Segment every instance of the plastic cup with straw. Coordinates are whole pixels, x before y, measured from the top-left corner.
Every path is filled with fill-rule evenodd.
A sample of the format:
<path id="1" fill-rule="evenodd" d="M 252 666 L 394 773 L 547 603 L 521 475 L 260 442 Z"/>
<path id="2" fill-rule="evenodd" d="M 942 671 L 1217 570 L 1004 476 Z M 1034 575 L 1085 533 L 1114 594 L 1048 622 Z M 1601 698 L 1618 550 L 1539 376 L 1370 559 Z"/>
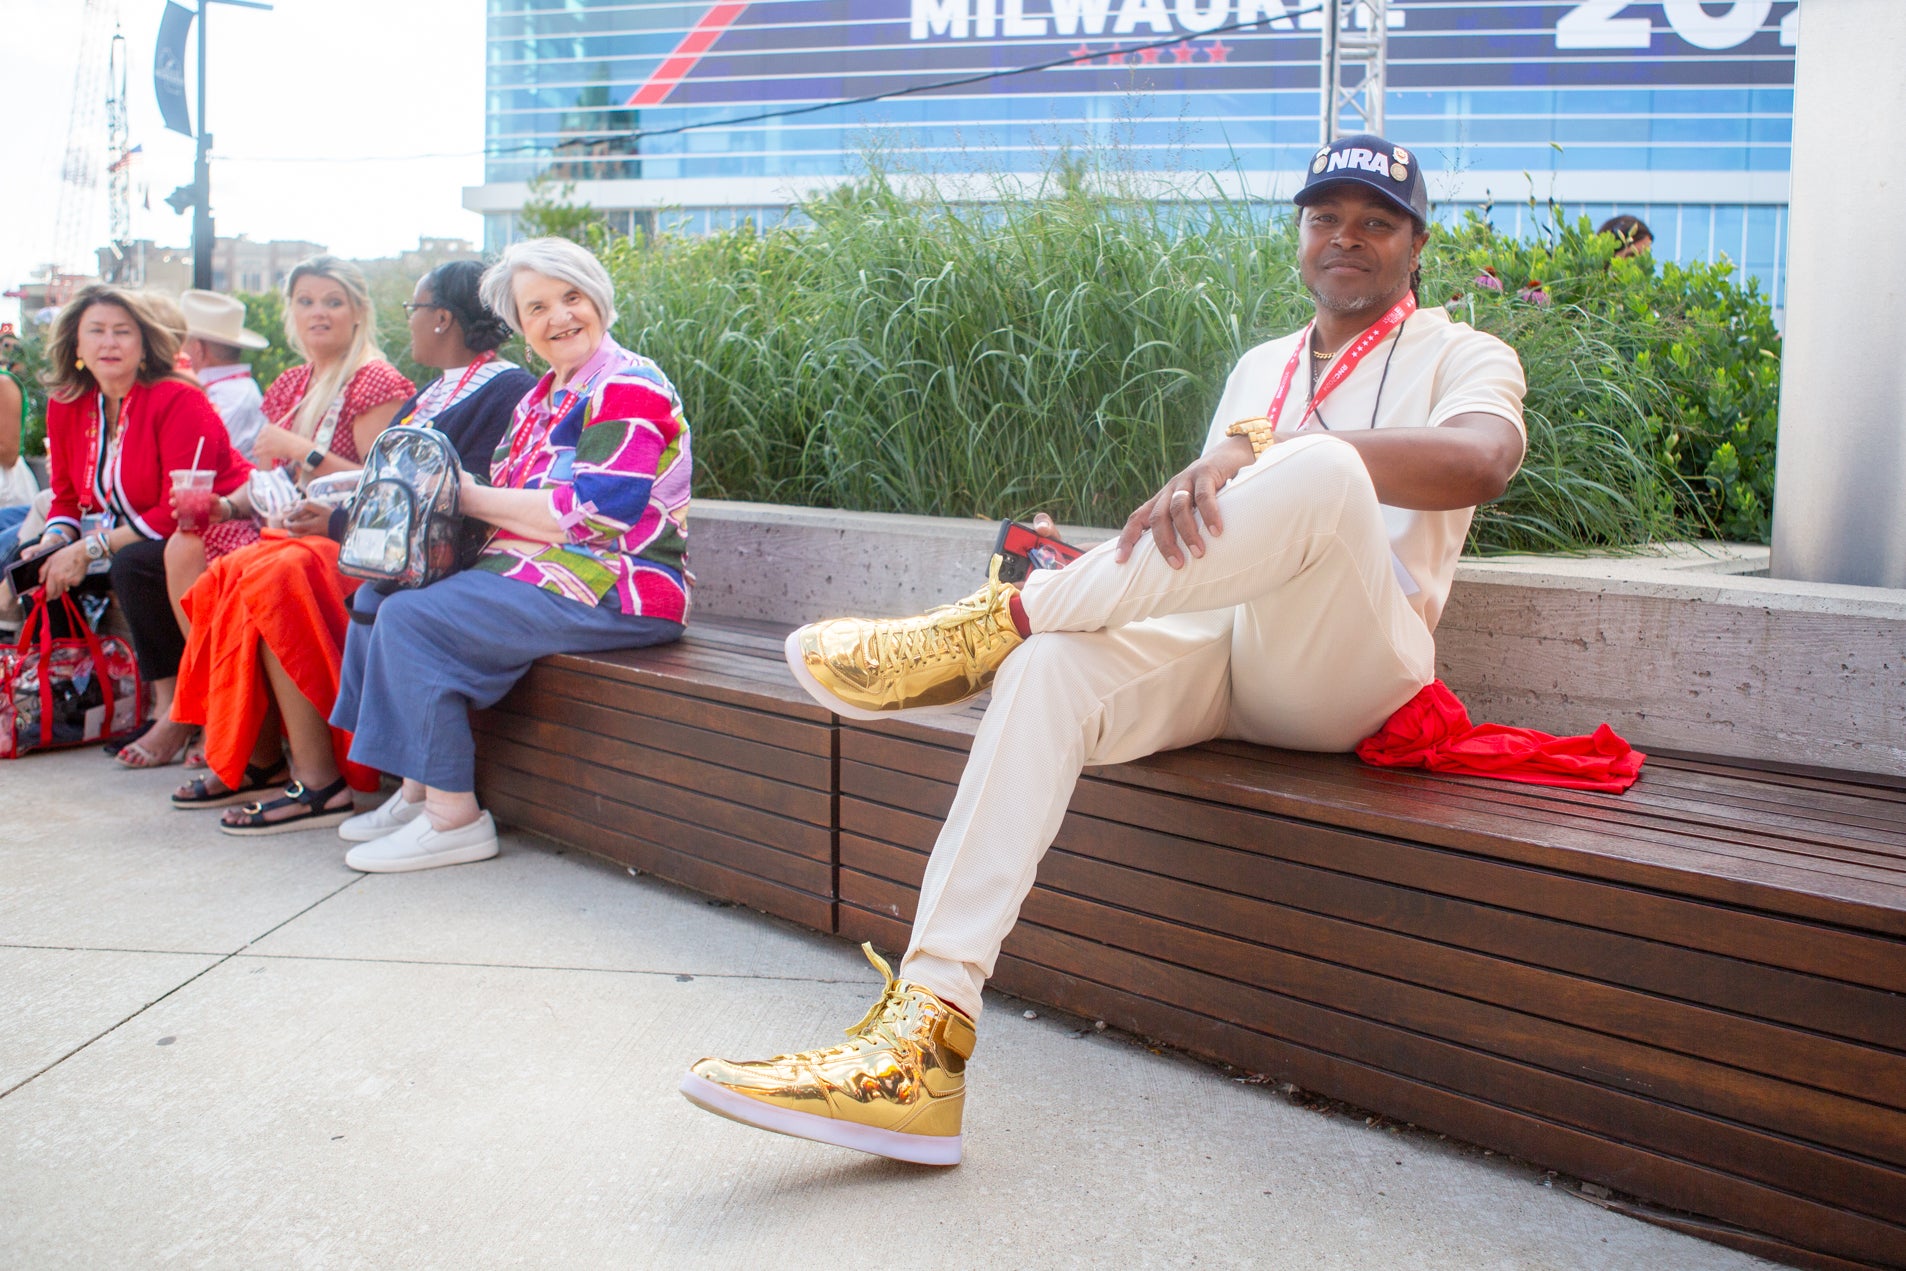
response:
<path id="1" fill-rule="evenodd" d="M 206 439 L 201 437 L 195 450 L 192 466 L 187 469 L 175 469 L 170 472 L 174 495 L 174 507 L 179 531 L 185 533 L 202 533 L 210 524 L 212 507 L 215 496 L 213 489 L 216 472 L 199 467 Z"/>

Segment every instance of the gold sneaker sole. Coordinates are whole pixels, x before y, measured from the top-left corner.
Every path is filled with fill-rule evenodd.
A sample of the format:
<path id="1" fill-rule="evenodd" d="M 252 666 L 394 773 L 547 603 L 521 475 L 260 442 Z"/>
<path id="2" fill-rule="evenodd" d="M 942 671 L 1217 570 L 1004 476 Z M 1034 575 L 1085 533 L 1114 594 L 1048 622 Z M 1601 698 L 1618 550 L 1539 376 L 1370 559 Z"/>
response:
<path id="1" fill-rule="evenodd" d="M 952 1167 L 961 1161 L 962 1136 L 939 1136 L 902 1133 L 782 1108 L 757 1101 L 690 1072 L 685 1074 L 678 1089 L 691 1103 L 711 1113 L 754 1128 L 838 1146 L 912 1164 Z"/>

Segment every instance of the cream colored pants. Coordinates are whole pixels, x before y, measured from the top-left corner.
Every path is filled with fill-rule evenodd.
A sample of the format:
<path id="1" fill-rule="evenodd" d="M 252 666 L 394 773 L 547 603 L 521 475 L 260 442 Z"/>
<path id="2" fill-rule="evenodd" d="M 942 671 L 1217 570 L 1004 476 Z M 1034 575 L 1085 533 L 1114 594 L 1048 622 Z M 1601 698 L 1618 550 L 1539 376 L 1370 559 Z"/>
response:
<path id="1" fill-rule="evenodd" d="M 929 860 L 902 974 L 977 1017 L 984 983 L 1061 822 L 1083 766 L 1117 763 L 1219 737 L 1314 751 L 1349 751 L 1434 677 L 1433 638 L 1395 580 L 1387 532 L 1366 470 L 1354 449 L 1325 435 L 1282 443 L 1219 493 L 1224 535 L 1205 537 L 1205 554 L 1174 571 L 1145 536 L 1123 565 L 1105 543 L 1061 571 L 1038 571 L 1026 582 L 1021 599 L 1034 634 L 1002 666 L 955 799 Z"/>

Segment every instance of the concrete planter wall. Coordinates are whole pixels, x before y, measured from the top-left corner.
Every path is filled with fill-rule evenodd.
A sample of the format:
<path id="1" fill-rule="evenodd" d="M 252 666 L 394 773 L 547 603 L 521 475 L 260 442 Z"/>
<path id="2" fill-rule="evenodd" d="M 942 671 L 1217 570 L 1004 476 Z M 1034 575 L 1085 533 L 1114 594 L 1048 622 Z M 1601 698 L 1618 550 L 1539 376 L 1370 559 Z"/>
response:
<path id="1" fill-rule="evenodd" d="M 1766 548 L 1711 547 L 1628 558 L 1505 558 L 1464 561 L 1438 632 L 1439 671 L 1477 718 L 1577 734 L 1606 720 L 1634 744 L 1906 776 L 1906 591 L 1780 581 L 1752 575 L 1766 566 Z M 691 512 L 692 565 L 697 577 L 696 604 L 703 613 L 794 623 L 843 613 L 906 614 L 963 595 L 980 584 L 996 530 L 995 523 L 701 500 Z M 1082 544 L 1101 541 L 1110 531 L 1067 529 L 1066 537 Z"/>

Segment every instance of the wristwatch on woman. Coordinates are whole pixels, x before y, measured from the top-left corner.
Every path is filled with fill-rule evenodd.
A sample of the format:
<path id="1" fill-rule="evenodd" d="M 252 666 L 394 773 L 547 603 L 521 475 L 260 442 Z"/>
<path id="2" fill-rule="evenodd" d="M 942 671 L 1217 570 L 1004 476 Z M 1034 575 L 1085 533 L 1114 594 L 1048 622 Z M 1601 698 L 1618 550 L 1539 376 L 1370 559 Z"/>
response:
<path id="1" fill-rule="evenodd" d="M 315 472 L 324 461 L 325 453 L 321 448 L 314 447 L 305 458 L 304 465 L 310 472 Z"/>
<path id="2" fill-rule="evenodd" d="M 86 536 L 84 540 L 86 555 L 89 561 L 98 561 L 106 558 L 110 553 L 106 533 L 102 531 L 93 535 Z"/>

